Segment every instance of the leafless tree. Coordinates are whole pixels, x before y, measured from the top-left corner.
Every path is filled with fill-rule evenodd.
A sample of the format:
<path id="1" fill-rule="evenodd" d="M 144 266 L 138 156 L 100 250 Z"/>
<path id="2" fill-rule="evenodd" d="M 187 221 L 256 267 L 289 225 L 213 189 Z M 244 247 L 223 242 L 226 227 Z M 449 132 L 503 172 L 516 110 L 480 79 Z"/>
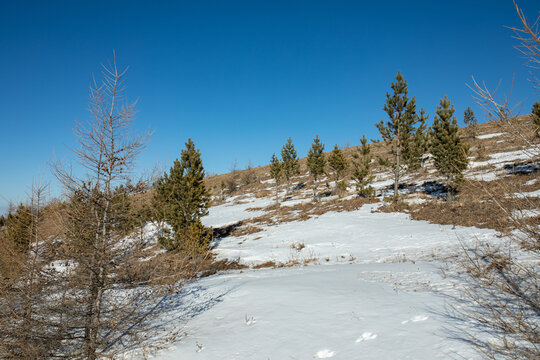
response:
<path id="1" fill-rule="evenodd" d="M 533 72 L 540 70 L 540 33 L 539 28 L 540 16 L 537 16 L 536 20 L 531 23 L 525 15 L 523 11 L 519 7 L 515 0 L 514 2 L 514 6 L 521 22 L 521 27 L 510 27 L 510 29 L 514 31 L 514 38 L 518 40 L 518 44 L 516 47 L 527 61 L 527 65 L 531 68 L 530 74 L 531 78 L 529 79 L 533 85 L 533 87 L 537 92 L 540 91 L 540 78 Z"/>
<path id="2" fill-rule="evenodd" d="M 484 356 L 491 359 L 540 359 L 540 231 L 540 216 L 526 213 L 539 208 L 537 199 L 522 191 L 517 183 L 510 182 L 502 191 L 496 193 L 489 190 L 480 182 L 476 185 L 489 196 L 492 202 L 500 208 L 505 218 L 499 221 L 507 223 L 512 230 L 498 243 L 462 244 L 463 250 L 460 264 L 467 274 L 464 300 L 459 306 L 454 308 L 455 317 L 462 321 L 461 336 L 468 341 Z M 490 91 L 485 84 L 481 85 L 473 79 L 472 89 L 477 102 L 488 114 L 491 120 L 497 120 L 512 137 L 514 142 L 520 144 L 530 157 L 532 165 L 536 162 L 540 153 L 540 145 L 534 137 L 533 127 L 527 117 L 518 117 L 516 111 L 518 105 L 511 105 L 511 95 L 498 98 L 495 91 Z M 512 28 L 517 35 L 522 53 L 526 55 L 530 63 L 537 64 L 539 59 L 538 44 L 538 19 L 532 27 L 521 10 L 514 1 L 517 13 L 522 23 L 522 28 Z M 531 169 L 532 177 L 537 177 L 534 165 Z"/>
<path id="3" fill-rule="evenodd" d="M 40 184 L 32 187 L 29 197 L 29 204 L 19 206 L 17 213 L 9 218 L 6 232 L 0 235 L 0 337 L 0 358 L 27 359 L 49 358 L 59 346 L 63 333 L 62 319 L 54 316 L 55 312 L 53 308 L 57 307 L 62 301 L 50 301 L 56 294 L 56 269 L 51 265 L 55 259 L 54 250 L 55 234 L 45 230 L 44 223 L 51 220 L 52 214 L 46 211 L 46 186 Z"/>
<path id="4" fill-rule="evenodd" d="M 72 266 L 66 269 L 59 280 L 63 285 L 64 316 L 67 320 L 69 335 L 63 339 L 63 347 L 60 352 L 70 358 L 94 359 L 114 356 L 140 346 L 144 339 L 143 325 L 148 321 L 150 313 L 156 309 L 161 290 L 152 287 L 153 275 L 157 270 L 157 264 L 145 260 L 153 255 L 152 243 L 145 240 L 143 232 L 133 231 L 143 225 L 135 223 L 130 208 L 131 192 L 138 187 L 129 186 L 129 178 L 136 158 L 143 148 L 150 134 L 134 135 L 130 128 L 135 112 L 135 103 L 130 103 L 124 95 L 126 70 L 119 70 L 114 56 L 112 63 L 103 67 L 103 82 L 94 80 L 90 88 L 89 110 L 92 118 L 86 123 L 77 123 L 74 131 L 80 146 L 73 151 L 79 164 L 86 170 L 84 176 L 78 176 L 58 162 L 54 167 L 54 173 L 65 188 L 66 206 L 61 219 L 62 234 L 61 257 Z"/>

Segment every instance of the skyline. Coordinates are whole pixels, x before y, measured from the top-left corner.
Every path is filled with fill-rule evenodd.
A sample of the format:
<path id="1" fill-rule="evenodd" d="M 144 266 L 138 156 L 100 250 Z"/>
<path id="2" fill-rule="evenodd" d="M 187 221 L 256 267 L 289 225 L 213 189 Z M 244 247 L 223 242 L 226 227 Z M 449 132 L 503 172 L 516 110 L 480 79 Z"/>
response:
<path id="1" fill-rule="evenodd" d="M 432 121 L 438 101 L 447 94 L 456 109 L 456 116 L 463 125 L 463 111 L 470 105 L 481 123 L 486 117 L 474 102 L 467 86 L 473 76 L 493 90 L 501 80 L 501 95 L 507 92 L 514 77 L 513 100 L 522 102 L 520 112 L 526 114 L 537 97 L 527 79 L 528 73 L 508 27 L 520 23 L 511 1 L 442 2 L 420 1 L 411 4 L 394 1 L 371 3 L 342 1 L 250 2 L 237 1 L 226 5 L 219 2 L 149 2 L 103 1 L 87 2 L 54 1 L 46 4 L 39 2 L 6 2 L 0 15 L 0 47 L 5 55 L 0 58 L 0 119 L 2 123 L 0 194 L 0 212 L 4 211 L 9 201 L 17 203 L 24 200 L 26 191 L 41 169 L 54 197 L 61 191 L 46 168 L 47 161 L 54 156 L 69 163 L 74 159 L 67 148 L 76 145 L 72 129 L 74 120 L 87 120 L 88 87 L 92 77 L 116 50 L 119 66 L 130 66 L 127 75 L 127 96 L 138 101 L 138 112 L 134 124 L 136 131 L 152 130 L 154 135 L 139 160 L 136 172 L 141 173 L 159 163 L 168 169 L 189 137 L 199 147 L 207 173 L 227 173 L 235 160 L 242 169 L 251 161 L 253 165 L 266 165 L 290 135 L 300 156 L 305 156 L 314 136 L 319 135 L 328 152 L 335 144 L 356 146 L 364 133 L 369 138 L 379 138 L 374 123 L 386 118 L 383 109 L 386 94 L 399 69 L 409 83 L 409 95 L 416 97 L 418 109 L 424 108 Z M 518 1 L 519 5 L 531 20 L 539 14 L 535 1 Z"/>

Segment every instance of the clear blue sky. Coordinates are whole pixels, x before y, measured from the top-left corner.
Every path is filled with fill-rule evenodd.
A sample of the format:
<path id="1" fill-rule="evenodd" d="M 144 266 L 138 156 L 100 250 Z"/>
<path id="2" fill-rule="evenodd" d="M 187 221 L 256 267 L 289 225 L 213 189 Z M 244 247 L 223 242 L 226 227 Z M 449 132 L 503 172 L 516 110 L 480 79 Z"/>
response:
<path id="1" fill-rule="evenodd" d="M 358 144 L 360 136 L 377 137 L 374 123 L 386 117 L 382 110 L 386 93 L 397 71 L 401 70 L 409 84 L 409 91 L 432 117 L 440 98 L 447 94 L 455 105 L 460 122 L 465 108 L 471 105 L 480 119 L 485 118 L 474 104 L 467 86 L 472 75 L 494 88 L 502 78 L 504 91 L 515 73 L 514 97 L 524 101 L 522 112 L 528 112 L 536 97 L 528 81 L 524 61 L 513 47 L 512 32 L 504 27 L 519 25 L 511 0 L 439 1 L 207 1 L 1 1 L 0 16 L 0 209 L 10 201 L 21 201 L 34 176 L 45 170 L 45 179 L 52 178 L 45 166 L 52 155 L 69 162 L 72 157 L 65 147 L 74 145 L 73 121 L 87 119 L 87 95 L 91 77 L 116 49 L 119 64 L 131 66 L 128 75 L 128 94 L 131 99 L 139 98 L 136 126 L 139 130 L 152 129 L 154 134 L 138 165 L 139 170 L 150 168 L 158 161 L 167 166 L 176 158 L 189 136 L 201 150 L 206 169 L 212 173 L 226 172 L 236 158 L 241 169 L 251 160 L 254 165 L 264 165 L 291 135 L 300 155 L 304 157 L 314 136 L 318 134 L 327 146 Z M 520 5 L 531 19 L 538 15 L 539 1 L 521 0 Z M 53 179 L 53 194 L 59 193 Z"/>

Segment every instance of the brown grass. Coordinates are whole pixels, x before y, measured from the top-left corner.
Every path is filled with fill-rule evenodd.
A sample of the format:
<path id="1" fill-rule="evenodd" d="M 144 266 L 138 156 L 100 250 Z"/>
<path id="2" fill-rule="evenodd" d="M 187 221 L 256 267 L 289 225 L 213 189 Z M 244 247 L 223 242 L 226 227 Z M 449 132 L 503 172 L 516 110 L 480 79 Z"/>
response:
<path id="1" fill-rule="evenodd" d="M 508 211 L 536 209 L 540 208 L 540 198 L 516 198 L 511 194 L 537 190 L 540 186 L 539 182 L 529 185 L 523 185 L 529 180 L 538 178 L 538 173 L 524 175 L 510 175 L 490 182 L 478 181 L 466 181 L 462 187 L 457 201 L 450 202 L 439 200 L 433 200 L 420 204 L 410 205 L 404 202 L 388 204 L 377 210 L 383 212 L 405 212 L 410 214 L 414 220 L 424 220 L 434 223 L 446 225 L 473 226 L 481 228 L 489 228 L 504 232 L 508 232 L 516 227 L 516 222 Z M 539 222 L 534 216 L 520 221 L 533 224 Z M 496 199 L 489 194 L 497 194 Z"/>
<path id="2" fill-rule="evenodd" d="M 272 268 L 275 268 L 279 266 L 273 261 L 271 260 L 263 263 L 259 264 L 253 266 L 253 269 Z"/>

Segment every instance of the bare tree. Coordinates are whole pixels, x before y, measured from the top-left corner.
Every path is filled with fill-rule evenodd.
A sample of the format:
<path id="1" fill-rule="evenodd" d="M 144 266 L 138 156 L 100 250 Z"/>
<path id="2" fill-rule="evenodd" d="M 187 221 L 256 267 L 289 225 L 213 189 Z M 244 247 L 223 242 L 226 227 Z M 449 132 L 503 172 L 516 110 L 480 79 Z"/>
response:
<path id="1" fill-rule="evenodd" d="M 466 301 L 454 309 L 457 319 L 462 321 L 461 336 L 471 343 L 484 357 L 492 359 L 540 359 L 540 234 L 538 230 L 540 223 L 540 217 L 528 214 L 527 211 L 538 209 L 538 200 L 521 190 L 519 181 L 513 181 L 497 191 L 491 191 L 482 182 L 474 183 L 500 208 L 504 218 L 498 220 L 505 223 L 510 230 L 500 243 L 480 243 L 473 246 L 463 244 L 461 267 L 468 275 L 464 293 Z M 472 89 L 477 102 L 488 114 L 491 120 L 497 120 L 512 137 L 513 143 L 519 143 L 533 163 L 539 154 L 540 147 L 534 138 L 533 125 L 525 118 L 519 118 L 515 112 L 517 105 L 511 105 L 511 95 L 498 98 L 495 91 L 490 91 L 485 84 L 481 85 L 473 79 Z M 520 48 L 532 64 L 538 64 L 539 57 L 538 46 L 538 19 L 532 27 L 515 2 L 514 3 L 523 27 L 519 29 L 513 28 L 521 43 Z"/>
<path id="2" fill-rule="evenodd" d="M 539 28 L 540 17 L 539 15 L 532 24 L 527 18 L 516 2 L 517 1 L 513 1 L 517 13 L 521 23 L 521 27 L 510 27 L 510 29 L 514 31 L 514 38 L 518 40 L 519 43 L 516 47 L 521 53 L 527 61 L 527 65 L 531 68 L 530 74 L 531 78 L 529 79 L 533 85 L 533 87 L 537 92 L 540 91 L 540 78 L 533 72 L 540 69 L 540 33 Z"/>
<path id="3" fill-rule="evenodd" d="M 126 69 L 119 70 L 114 56 L 112 63 L 103 67 L 103 80 L 100 84 L 94 79 L 90 89 L 89 110 L 92 118 L 86 123 L 77 123 L 74 131 L 80 146 L 73 151 L 78 162 L 86 171 L 84 176 L 77 176 L 57 162 L 54 173 L 65 188 L 67 205 L 62 218 L 63 240 L 61 250 L 63 258 L 74 265 L 63 273 L 62 281 L 64 285 L 65 311 L 64 316 L 69 319 L 69 336 L 65 339 L 63 353 L 72 358 L 94 359 L 113 356 L 141 343 L 141 328 L 153 306 L 156 291 L 150 286 L 154 269 L 142 260 L 150 255 L 152 246 L 144 238 L 133 233 L 136 228 L 130 209 L 130 191 L 133 187 L 127 186 L 130 173 L 136 158 L 143 148 L 149 134 L 133 135 L 130 128 L 135 112 L 134 103 L 128 102 L 124 94 Z M 139 273 L 139 278 L 133 274 L 136 268 L 145 265 L 145 271 Z"/>
<path id="4" fill-rule="evenodd" d="M 0 358 L 26 359 L 49 358 L 55 351 L 63 335 L 62 319 L 55 316 L 53 310 L 61 301 L 50 302 L 55 295 L 55 268 L 51 265 L 55 259 L 53 246 L 55 239 L 55 234 L 45 230 L 44 223 L 51 220 L 51 213 L 46 211 L 46 185 L 39 184 L 33 186 L 29 195 L 29 205 L 19 205 L 16 213 L 8 217 L 7 228 L 0 236 L 0 339 Z"/>

